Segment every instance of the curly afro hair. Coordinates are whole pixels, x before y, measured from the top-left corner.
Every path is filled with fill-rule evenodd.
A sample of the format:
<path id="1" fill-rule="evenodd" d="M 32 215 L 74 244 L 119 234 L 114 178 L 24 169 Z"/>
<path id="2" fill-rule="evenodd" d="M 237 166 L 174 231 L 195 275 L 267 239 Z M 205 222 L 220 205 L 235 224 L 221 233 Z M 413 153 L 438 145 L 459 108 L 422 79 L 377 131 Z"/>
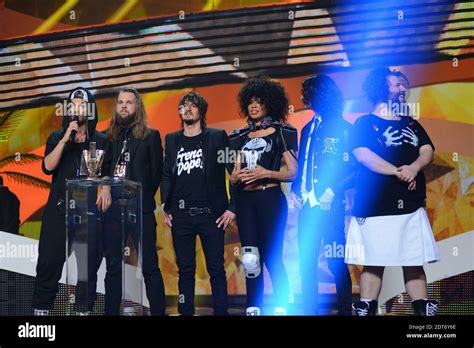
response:
<path id="1" fill-rule="evenodd" d="M 385 67 L 383 68 L 377 68 L 369 72 L 363 84 L 363 89 L 369 101 L 375 105 L 380 102 L 387 102 L 389 97 L 389 85 L 388 76 L 397 76 L 397 74 L 389 69 Z"/>
<path id="2" fill-rule="evenodd" d="M 246 82 L 240 91 L 238 97 L 241 112 L 244 116 L 249 117 L 248 111 L 248 107 L 252 100 L 254 98 L 258 99 L 260 103 L 264 105 L 267 111 L 267 115 L 272 117 L 271 118 L 275 121 L 286 123 L 287 119 L 289 105 L 287 96 L 283 87 L 280 83 L 276 82 L 265 76 L 250 79 Z"/>
<path id="3" fill-rule="evenodd" d="M 341 118 L 343 113 L 344 103 L 344 98 L 341 91 L 333 80 L 328 75 L 319 75 L 315 76 L 312 76 L 303 81 L 302 90 L 303 103 L 308 106 L 324 118 Z"/>

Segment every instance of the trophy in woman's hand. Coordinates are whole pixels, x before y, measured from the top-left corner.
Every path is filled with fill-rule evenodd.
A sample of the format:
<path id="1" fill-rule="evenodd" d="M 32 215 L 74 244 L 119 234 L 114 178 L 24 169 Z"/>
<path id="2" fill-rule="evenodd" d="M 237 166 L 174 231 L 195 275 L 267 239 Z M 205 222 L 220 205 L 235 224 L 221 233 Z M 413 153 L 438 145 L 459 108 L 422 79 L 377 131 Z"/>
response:
<path id="1" fill-rule="evenodd" d="M 253 150 L 247 151 L 249 150 L 245 151 L 242 151 L 246 164 L 247 168 L 250 170 L 254 170 L 256 167 L 259 156 L 259 154 L 257 151 Z"/>

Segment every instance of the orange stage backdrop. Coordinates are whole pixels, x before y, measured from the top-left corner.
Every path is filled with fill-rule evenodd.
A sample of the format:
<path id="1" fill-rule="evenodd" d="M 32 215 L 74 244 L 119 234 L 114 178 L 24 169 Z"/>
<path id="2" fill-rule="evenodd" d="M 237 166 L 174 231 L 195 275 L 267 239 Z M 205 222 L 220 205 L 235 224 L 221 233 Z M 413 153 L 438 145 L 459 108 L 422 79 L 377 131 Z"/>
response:
<path id="1" fill-rule="evenodd" d="M 474 223 L 472 218 L 474 169 L 473 129 L 474 125 L 473 102 L 474 58 L 460 60 L 457 65 L 451 60 L 419 64 L 406 64 L 396 67 L 409 77 L 412 86 L 409 101 L 420 103 L 421 109 L 420 121 L 432 138 L 436 146 L 435 162 L 427 170 L 428 213 L 437 241 L 474 230 Z M 52 131 L 59 128 L 61 120 L 55 114 L 54 106 L 48 105 L 31 108 L 20 108 L 0 113 L 0 174 L 5 178 L 5 183 L 21 200 L 21 235 L 37 239 L 39 235 L 42 211 L 48 196 L 48 184 L 51 178 L 42 173 L 40 161 L 25 156 L 19 161 L 15 161 L 15 154 L 26 154 L 43 155 L 45 141 Z M 160 131 L 163 137 L 181 126 L 176 106 L 181 96 L 191 90 L 196 90 L 208 99 L 209 107 L 207 118 L 209 127 L 224 128 L 228 133 L 244 125 L 244 120 L 239 115 L 236 99 L 242 82 L 227 82 L 201 87 L 169 89 L 143 93 L 150 126 Z M 368 68 L 359 68 L 335 71 L 330 73 L 346 96 L 345 118 L 351 123 L 359 116 L 370 111 L 363 99 L 361 85 Z M 159 207 L 156 211 L 159 257 L 167 294 L 177 295 L 177 271 L 170 230 L 162 223 L 162 214 Z M 235 223 L 226 230 L 225 260 L 230 294 L 245 294 L 245 278 L 238 254 L 240 243 Z M 300 293 L 296 235 L 297 210 L 290 208 L 285 240 L 284 259 L 290 278 L 291 293 Z M 311 115 L 302 109 L 300 98 L 301 81 L 309 75 L 305 73 L 295 77 L 279 78 L 288 93 L 293 112 L 288 121 L 300 131 Z M 27 34 L 47 20 L 30 14 L 22 14 L 19 9 L 3 8 L 0 12 L 0 18 L 16 18 L 29 24 L 30 31 L 16 34 Z M 200 244 L 198 242 L 197 294 L 210 294 L 210 287 Z M 109 96 L 97 99 L 99 111 L 99 130 L 106 130 L 114 105 L 113 97 Z M 333 278 L 328 270 L 321 251 L 321 291 L 334 292 Z M 146 17 L 146 1 L 140 1 L 137 8 L 122 19 L 132 19 Z M 240 2 L 235 6 L 224 0 L 222 8 L 257 5 L 265 2 L 254 1 Z M 360 270 L 354 266 L 352 272 L 356 292 Z M 205 6 L 206 1 L 191 1 L 194 11 L 204 10 L 198 4 Z M 12 36 L 11 25 L 3 28 L 2 37 Z M 60 29 L 74 25 L 58 23 L 51 29 Z M 266 281 L 266 292 L 271 292 L 270 282 Z M 82 22 L 82 25 L 106 23 L 100 22 Z M 158 192 L 155 200 L 160 201 Z"/>

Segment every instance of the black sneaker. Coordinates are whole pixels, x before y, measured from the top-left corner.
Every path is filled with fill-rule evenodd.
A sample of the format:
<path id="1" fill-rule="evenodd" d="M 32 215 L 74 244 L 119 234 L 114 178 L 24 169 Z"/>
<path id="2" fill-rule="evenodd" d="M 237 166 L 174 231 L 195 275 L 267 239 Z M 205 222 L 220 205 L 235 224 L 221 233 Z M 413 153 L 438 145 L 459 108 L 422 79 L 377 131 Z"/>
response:
<path id="1" fill-rule="evenodd" d="M 440 303 L 434 300 L 427 300 L 421 299 L 412 302 L 412 306 L 414 311 L 414 315 L 417 316 L 435 316 L 437 312 Z"/>
<path id="2" fill-rule="evenodd" d="M 352 304 L 352 308 L 355 310 L 356 316 L 375 316 L 377 311 L 377 301 L 373 300 L 369 300 L 371 301 L 358 301 Z"/>

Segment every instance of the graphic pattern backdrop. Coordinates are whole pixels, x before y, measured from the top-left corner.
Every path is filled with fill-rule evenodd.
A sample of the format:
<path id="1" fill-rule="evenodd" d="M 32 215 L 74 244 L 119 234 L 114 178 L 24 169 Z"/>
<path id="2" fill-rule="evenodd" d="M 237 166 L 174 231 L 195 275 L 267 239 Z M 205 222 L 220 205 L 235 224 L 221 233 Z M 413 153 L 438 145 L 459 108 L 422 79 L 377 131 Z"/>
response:
<path id="1" fill-rule="evenodd" d="M 99 114 L 98 130 L 106 130 L 114 105 L 113 95 L 123 86 L 134 86 L 142 92 L 151 127 L 159 129 L 162 135 L 180 128 L 177 106 L 181 96 L 192 89 L 204 95 L 209 102 L 208 125 L 231 131 L 245 123 L 239 115 L 236 98 L 243 79 L 263 73 L 277 79 L 284 85 L 292 106 L 289 122 L 300 130 L 312 115 L 303 109 L 300 99 L 301 83 L 309 74 L 327 72 L 337 83 L 346 97 L 345 118 L 350 122 L 371 110 L 361 93 L 361 83 L 368 70 L 377 65 L 388 65 L 403 71 L 411 81 L 410 102 L 420 103 L 420 121 L 432 138 L 437 149 L 434 163 L 427 170 L 428 213 L 437 241 L 474 230 L 472 214 L 474 171 L 473 127 L 474 29 L 474 6 L 468 1 L 409 1 L 357 1 L 337 3 L 333 1 L 301 2 L 205 12 L 206 2 L 188 1 L 192 13 L 183 5 L 185 16 L 180 20 L 178 8 L 167 16 L 76 29 L 0 41 L 0 176 L 21 201 L 21 235 L 38 239 L 42 211 L 47 198 L 50 179 L 42 173 L 40 162 L 47 136 L 61 125 L 54 104 L 71 89 L 79 85 L 90 88 L 96 95 Z M 158 248 L 167 294 L 177 295 L 177 271 L 170 230 L 162 223 L 161 210 L 156 211 L 158 225 Z M 230 294 L 245 294 L 245 278 L 237 251 L 240 245 L 235 223 L 227 229 L 225 259 Z M 284 252 L 292 293 L 299 293 L 300 289 L 296 236 L 297 211 L 290 206 Z M 210 288 L 203 255 L 198 252 L 197 294 L 210 294 Z M 333 278 L 323 261 L 320 268 L 321 291 L 334 292 Z M 148 2 L 139 0 L 135 14 L 121 19 L 147 18 Z M 19 16 L 15 9 L 0 7 L 0 18 Z M 351 270 L 356 292 L 360 269 L 354 266 Z M 66 25 L 59 23 L 54 29 L 66 29 Z M 262 4 L 249 1 L 244 4 L 249 6 Z"/>

